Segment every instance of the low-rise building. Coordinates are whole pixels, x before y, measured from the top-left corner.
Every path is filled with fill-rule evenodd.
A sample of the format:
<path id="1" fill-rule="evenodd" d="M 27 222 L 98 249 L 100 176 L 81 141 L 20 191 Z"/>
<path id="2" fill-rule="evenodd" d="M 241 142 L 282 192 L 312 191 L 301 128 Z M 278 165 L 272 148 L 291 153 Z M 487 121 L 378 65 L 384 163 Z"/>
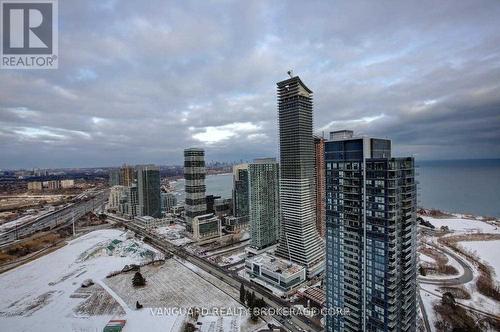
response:
<path id="1" fill-rule="evenodd" d="M 268 253 L 263 253 L 263 254 L 247 258 L 245 262 L 245 270 L 250 276 L 258 278 L 284 291 L 288 291 L 297 286 L 306 280 L 306 269 L 302 266 L 281 258 L 275 256 Z"/>
<path id="2" fill-rule="evenodd" d="M 47 188 L 50 190 L 56 190 L 61 188 L 61 182 L 58 180 L 50 180 L 52 181 L 47 181 Z"/>
<path id="3" fill-rule="evenodd" d="M 205 214 L 198 216 L 194 217 L 192 221 L 193 239 L 196 241 L 202 241 L 215 238 L 220 237 L 222 233 L 221 228 L 221 223 L 220 219 L 213 214 Z"/>
<path id="4" fill-rule="evenodd" d="M 231 214 L 232 214 L 232 199 L 224 198 L 219 198 L 214 200 L 214 212 L 218 217 L 222 219 L 222 218 Z"/>
<path id="5" fill-rule="evenodd" d="M 299 295 L 311 303 L 312 303 L 321 308 L 325 305 L 326 301 L 326 299 L 325 290 L 319 287 L 310 287 L 301 292 L 298 292 Z"/>
<path id="6" fill-rule="evenodd" d="M 61 187 L 65 189 L 66 188 L 73 188 L 74 186 L 74 180 L 72 179 L 67 179 L 65 180 L 61 180 L 60 183 Z"/>
<path id="7" fill-rule="evenodd" d="M 127 187 L 118 185 L 117 186 L 113 186 L 110 191 L 108 203 L 108 209 L 118 211 L 126 193 Z"/>
<path id="8" fill-rule="evenodd" d="M 237 217 L 233 216 L 229 216 L 224 218 L 224 226 L 227 232 L 235 232 L 241 229 L 245 226 L 248 225 L 248 218 L 247 216 Z"/>
<path id="9" fill-rule="evenodd" d="M 172 215 L 167 215 L 166 217 L 162 218 L 156 218 L 149 216 L 138 216 L 134 218 L 134 222 L 140 226 L 146 228 L 152 228 L 168 226 L 174 222 L 174 219 Z"/>
<path id="10" fill-rule="evenodd" d="M 177 205 L 177 199 L 174 192 L 173 194 L 172 192 L 164 193 L 162 191 L 161 196 L 161 208 L 163 213 L 169 213 L 171 212 L 173 207 Z"/>
<path id="11" fill-rule="evenodd" d="M 33 191 L 42 191 L 43 189 L 43 187 L 42 182 L 36 181 L 34 182 L 28 182 L 28 190 Z"/>

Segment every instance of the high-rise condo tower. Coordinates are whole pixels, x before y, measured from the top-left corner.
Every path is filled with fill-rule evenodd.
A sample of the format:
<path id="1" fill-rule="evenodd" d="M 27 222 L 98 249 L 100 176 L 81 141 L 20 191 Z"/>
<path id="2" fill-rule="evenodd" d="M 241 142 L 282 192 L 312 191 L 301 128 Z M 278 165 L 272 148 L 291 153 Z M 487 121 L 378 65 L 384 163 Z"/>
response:
<path id="1" fill-rule="evenodd" d="M 306 267 L 309 277 L 321 272 L 324 266 L 324 247 L 316 228 L 315 197 L 315 158 L 312 128 L 313 124 L 313 110 L 312 91 L 296 76 L 277 83 L 280 154 L 280 198 L 282 217 L 280 242 L 276 254 Z"/>

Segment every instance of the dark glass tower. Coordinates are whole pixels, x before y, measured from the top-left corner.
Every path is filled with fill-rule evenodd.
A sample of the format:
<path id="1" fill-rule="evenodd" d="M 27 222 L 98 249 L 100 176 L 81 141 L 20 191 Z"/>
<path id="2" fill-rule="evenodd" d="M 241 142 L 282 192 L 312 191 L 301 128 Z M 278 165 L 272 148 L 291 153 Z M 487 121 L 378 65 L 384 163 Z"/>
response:
<path id="1" fill-rule="evenodd" d="M 391 140 L 353 137 L 351 131 L 333 132 L 325 147 L 326 177 L 326 228 L 327 263 L 326 267 L 327 303 L 328 308 L 349 308 L 350 314 L 343 316 L 327 316 L 326 331 L 416 331 L 416 188 L 414 178 L 414 158 L 391 158 Z"/>
<path id="2" fill-rule="evenodd" d="M 296 76 L 281 82 L 277 83 L 280 150 L 280 195 L 282 218 L 280 242 L 275 254 L 307 267 L 308 277 L 321 272 L 324 266 L 324 247 L 316 228 L 315 197 L 315 157 L 313 137 L 312 133 L 313 113 L 312 91 Z"/>
<path id="3" fill-rule="evenodd" d="M 235 217 L 241 218 L 244 220 L 248 220 L 249 214 L 249 173 L 247 164 L 241 164 L 233 166 L 233 209 Z"/>
<path id="4" fill-rule="evenodd" d="M 137 213 L 142 216 L 149 216 L 157 218 L 161 217 L 160 176 L 159 167 L 152 165 L 137 166 L 137 185 L 138 209 Z"/>
<path id="5" fill-rule="evenodd" d="M 185 213 L 188 229 L 190 229 L 192 225 L 192 221 L 194 217 L 202 215 L 207 212 L 207 204 L 205 194 L 206 189 L 205 184 L 205 171 L 204 150 L 199 148 L 190 148 L 184 150 L 184 167 L 185 189 Z"/>

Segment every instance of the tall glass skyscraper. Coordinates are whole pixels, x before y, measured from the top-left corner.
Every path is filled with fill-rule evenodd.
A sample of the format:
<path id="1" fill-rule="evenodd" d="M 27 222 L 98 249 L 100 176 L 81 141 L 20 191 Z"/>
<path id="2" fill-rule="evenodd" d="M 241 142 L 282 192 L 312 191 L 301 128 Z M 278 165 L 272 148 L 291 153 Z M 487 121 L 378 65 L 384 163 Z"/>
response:
<path id="1" fill-rule="evenodd" d="M 233 210 L 234 216 L 245 220 L 242 221 L 247 221 L 249 214 L 249 201 L 248 164 L 241 164 L 233 166 Z"/>
<path id="2" fill-rule="evenodd" d="M 326 295 L 328 308 L 348 308 L 350 312 L 344 316 L 326 316 L 326 331 L 416 331 L 416 187 L 414 179 L 414 158 L 391 158 L 391 141 L 366 137 L 356 138 L 351 131 L 332 132 L 330 139 L 325 145 L 326 181 L 326 239 L 327 253 L 326 276 Z"/>
<path id="3" fill-rule="evenodd" d="M 160 177 L 160 172 L 158 167 L 153 165 L 142 165 L 137 167 L 137 186 L 138 208 L 137 213 L 141 216 L 149 216 L 157 218 L 161 218 Z"/>
<path id="4" fill-rule="evenodd" d="M 192 221 L 194 217 L 202 215 L 207 212 L 207 207 L 205 193 L 206 189 L 205 182 L 205 172 L 204 150 L 199 148 L 190 148 L 184 150 L 184 167 L 185 189 L 185 215 L 188 229 L 190 230 L 192 225 Z"/>
<path id="5" fill-rule="evenodd" d="M 279 238 L 279 168 L 278 164 L 274 158 L 265 158 L 263 159 L 257 159 L 248 165 L 249 182 L 249 206 L 250 214 L 249 218 L 251 234 L 251 247 L 258 249 L 262 249 L 268 247 L 277 243 Z"/>
<path id="6" fill-rule="evenodd" d="M 315 197 L 315 167 L 314 146 L 312 130 L 313 117 L 312 91 L 296 76 L 277 83 L 280 149 L 280 192 L 282 217 L 280 241 L 276 254 L 306 267 L 309 277 L 321 272 L 324 266 L 324 247 L 316 228 Z"/>

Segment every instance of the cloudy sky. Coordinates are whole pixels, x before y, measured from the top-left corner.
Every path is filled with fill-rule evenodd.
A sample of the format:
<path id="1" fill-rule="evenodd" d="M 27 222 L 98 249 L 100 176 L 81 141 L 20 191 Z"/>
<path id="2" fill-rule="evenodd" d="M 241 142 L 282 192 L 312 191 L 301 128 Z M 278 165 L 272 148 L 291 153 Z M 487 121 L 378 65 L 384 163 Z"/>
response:
<path id="1" fill-rule="evenodd" d="M 316 132 L 353 128 L 357 133 L 392 138 L 398 155 L 413 155 L 420 159 L 500 158 L 500 1 L 445 1 L 204 1 L 143 1 L 59 0 L 59 70 L 0 70 L 0 168 L 32 167 L 108 166 L 131 163 L 179 164 L 182 160 L 182 149 L 192 146 L 206 147 L 208 160 L 236 160 L 277 155 L 277 119 L 275 83 L 287 77 L 286 72 L 291 68 L 315 93 L 314 123 Z"/>

